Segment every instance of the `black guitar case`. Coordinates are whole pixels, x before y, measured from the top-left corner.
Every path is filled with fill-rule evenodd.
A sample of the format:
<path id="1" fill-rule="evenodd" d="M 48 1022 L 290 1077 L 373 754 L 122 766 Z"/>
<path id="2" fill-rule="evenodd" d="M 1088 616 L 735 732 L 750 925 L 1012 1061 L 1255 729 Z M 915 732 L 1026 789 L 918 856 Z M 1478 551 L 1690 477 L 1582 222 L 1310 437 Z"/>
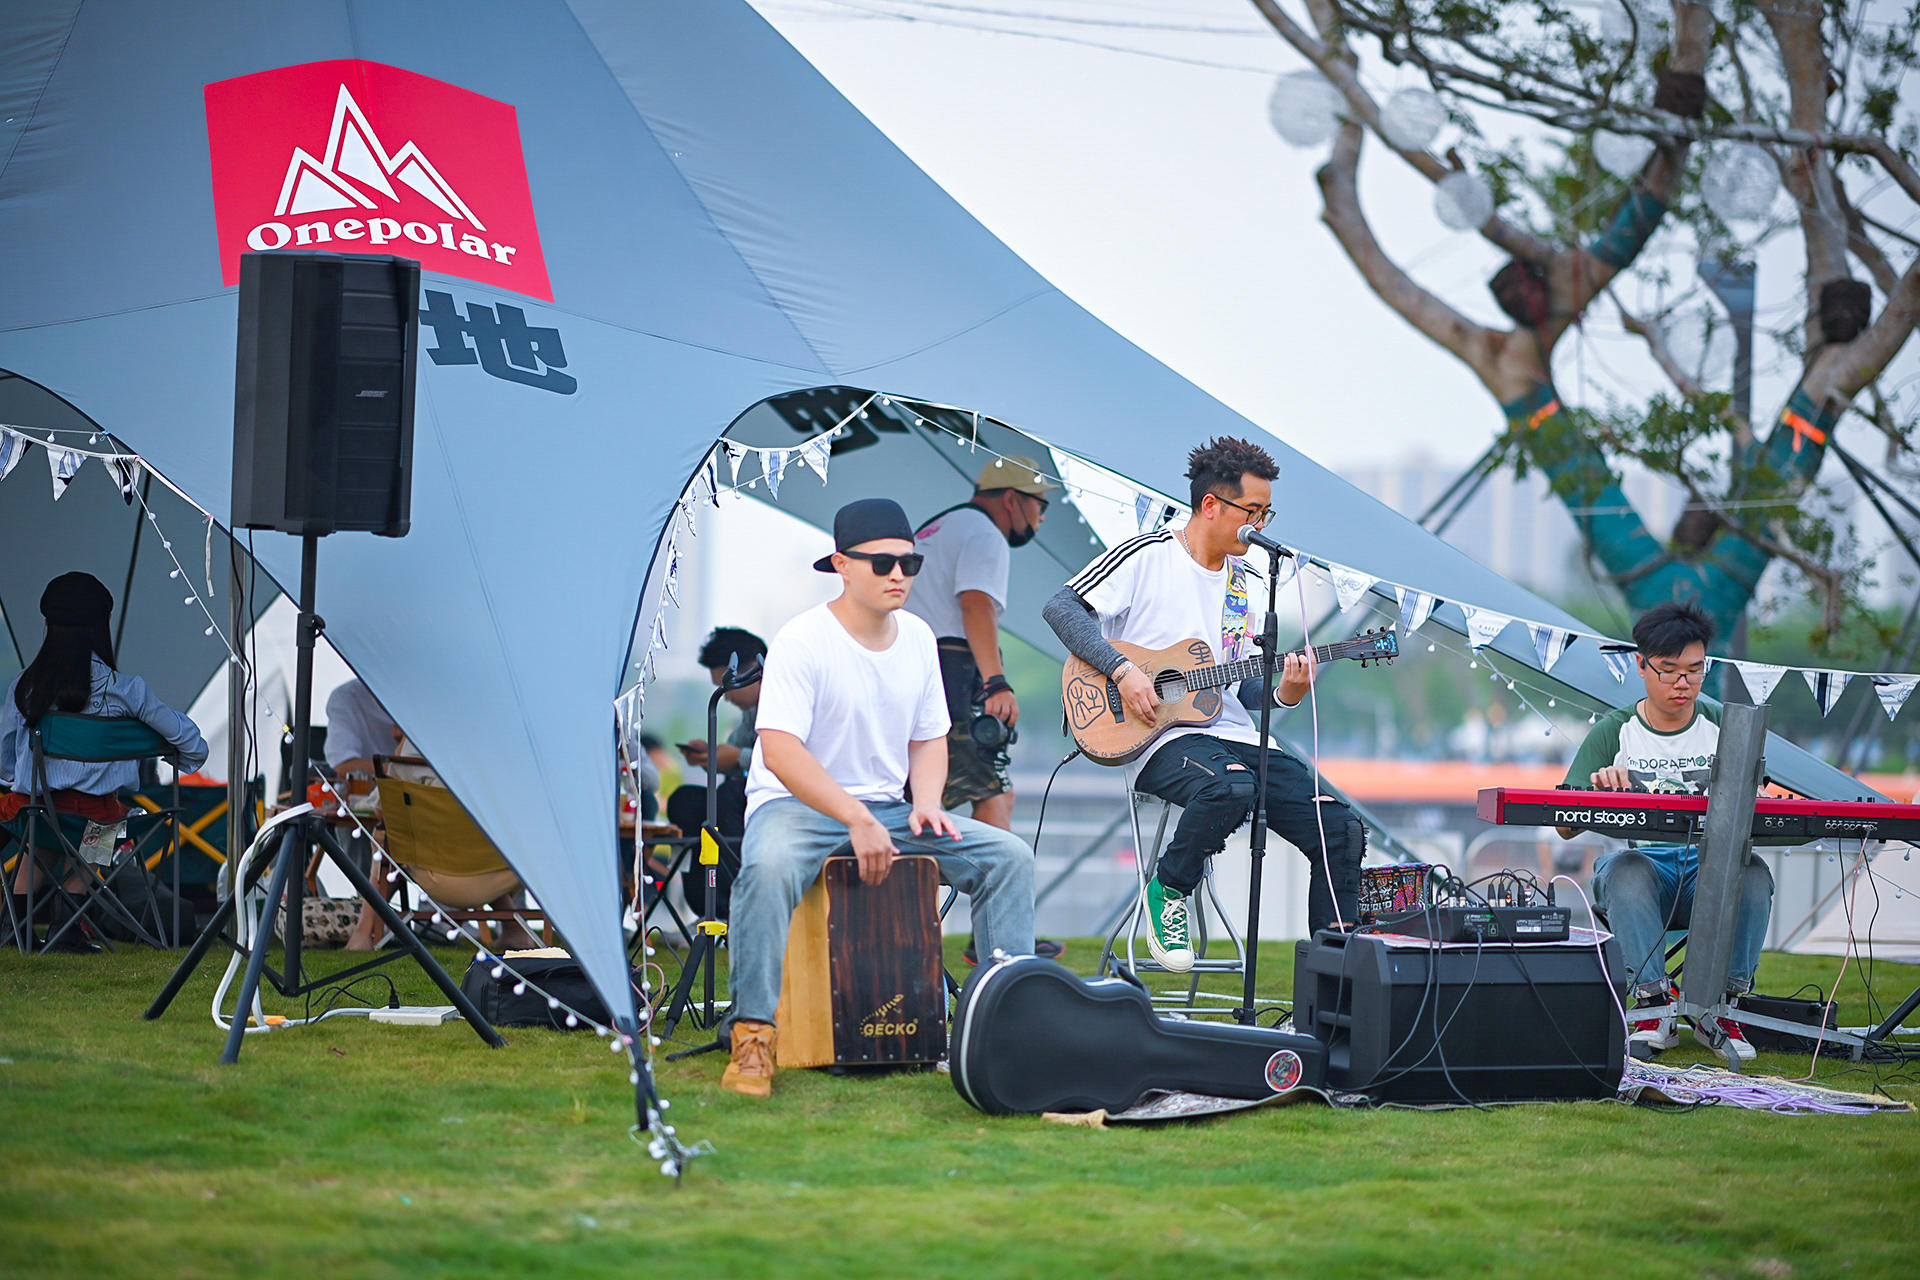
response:
<path id="1" fill-rule="evenodd" d="M 979 967 L 964 986 L 956 1012 L 950 1056 L 951 1077 L 959 1094 L 975 1108 L 991 1114 L 1126 1109 L 1152 1090 L 1177 1090 L 1227 1098 L 1260 1100 L 1300 1087 L 1321 1087 L 1325 1075 L 1326 1048 L 1314 1038 L 1263 1028 L 1168 1019 L 1157 1016 L 1145 991 L 1120 979 L 1085 980 L 1053 961 L 1022 955 Z"/>

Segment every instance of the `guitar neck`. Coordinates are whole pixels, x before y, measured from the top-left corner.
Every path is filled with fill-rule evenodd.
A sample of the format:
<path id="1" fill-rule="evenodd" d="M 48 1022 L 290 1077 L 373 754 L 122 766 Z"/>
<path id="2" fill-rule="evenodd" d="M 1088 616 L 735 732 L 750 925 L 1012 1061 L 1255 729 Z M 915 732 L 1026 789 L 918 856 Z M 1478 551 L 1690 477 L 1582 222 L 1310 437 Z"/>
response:
<path id="1" fill-rule="evenodd" d="M 1258 654 L 1232 662 L 1196 668 L 1185 673 L 1185 683 L 1189 689 L 1196 690 L 1237 684 L 1243 680 L 1260 675 L 1263 658 Z M 1316 663 L 1328 662 L 1342 656 L 1343 643 L 1312 647 L 1312 655 Z M 1290 653 L 1306 653 L 1305 648 Z M 1277 659 L 1276 670 L 1281 662 Z"/>

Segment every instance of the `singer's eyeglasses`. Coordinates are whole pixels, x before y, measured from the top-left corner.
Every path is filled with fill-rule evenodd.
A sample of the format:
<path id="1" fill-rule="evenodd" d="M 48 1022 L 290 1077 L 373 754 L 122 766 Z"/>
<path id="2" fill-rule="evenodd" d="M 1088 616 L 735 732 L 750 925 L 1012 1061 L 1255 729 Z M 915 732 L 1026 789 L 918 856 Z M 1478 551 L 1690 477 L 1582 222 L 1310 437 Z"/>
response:
<path id="1" fill-rule="evenodd" d="M 885 577 L 892 573 L 897 563 L 906 577 L 915 577 L 923 567 L 925 556 L 919 553 L 900 555 L 889 553 L 868 553 L 846 550 L 843 554 L 853 558 L 868 561 L 875 575 Z"/>
<path id="2" fill-rule="evenodd" d="M 1248 517 L 1248 522 L 1257 528 L 1263 528 L 1274 514 L 1271 507 L 1253 508 L 1215 494 L 1216 499 L 1223 504 L 1241 511 Z"/>
<path id="3" fill-rule="evenodd" d="M 1697 689 L 1702 682 L 1705 672 L 1704 666 L 1674 670 L 1661 667 L 1651 662 L 1646 662 L 1646 667 L 1661 684 L 1670 686 L 1685 681 Z"/>

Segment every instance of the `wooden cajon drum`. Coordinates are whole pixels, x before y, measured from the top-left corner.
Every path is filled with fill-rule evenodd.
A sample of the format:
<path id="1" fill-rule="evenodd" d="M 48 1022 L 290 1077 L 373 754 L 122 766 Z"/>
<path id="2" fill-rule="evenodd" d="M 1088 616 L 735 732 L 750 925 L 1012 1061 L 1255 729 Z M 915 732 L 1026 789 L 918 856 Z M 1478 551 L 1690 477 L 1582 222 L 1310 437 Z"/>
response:
<path id="1" fill-rule="evenodd" d="M 939 870 L 932 856 L 914 855 L 900 857 L 880 886 L 862 885 L 853 856 L 831 856 L 793 914 L 787 942 L 781 995 L 776 1015 L 776 1064 L 782 1068 L 934 1062 L 946 1055 L 947 1035 L 937 899 Z"/>

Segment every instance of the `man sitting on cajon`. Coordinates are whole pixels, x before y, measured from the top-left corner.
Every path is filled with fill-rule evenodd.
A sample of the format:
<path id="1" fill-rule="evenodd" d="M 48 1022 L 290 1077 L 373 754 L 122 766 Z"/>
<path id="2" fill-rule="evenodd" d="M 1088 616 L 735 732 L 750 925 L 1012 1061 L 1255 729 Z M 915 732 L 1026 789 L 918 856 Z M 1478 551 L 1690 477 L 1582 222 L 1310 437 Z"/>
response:
<path id="1" fill-rule="evenodd" d="M 850 841 L 865 885 L 883 882 L 898 852 L 894 840 L 925 836 L 921 849 L 937 858 L 942 878 L 969 895 L 980 954 L 1033 951 L 1032 851 L 1012 833 L 942 811 L 949 720 L 933 634 L 921 619 L 900 611 L 921 563 L 906 515 L 891 499 L 864 499 L 841 508 L 834 519 L 835 552 L 813 566 L 842 578 L 842 595 L 795 617 L 775 635 L 766 658 L 758 719 L 759 745 L 750 766 L 741 871 L 734 885 L 730 929 L 731 1057 L 722 1086 L 751 1097 L 769 1097 L 774 1070 L 773 1038 L 789 922 L 803 894 L 833 850 Z"/>

